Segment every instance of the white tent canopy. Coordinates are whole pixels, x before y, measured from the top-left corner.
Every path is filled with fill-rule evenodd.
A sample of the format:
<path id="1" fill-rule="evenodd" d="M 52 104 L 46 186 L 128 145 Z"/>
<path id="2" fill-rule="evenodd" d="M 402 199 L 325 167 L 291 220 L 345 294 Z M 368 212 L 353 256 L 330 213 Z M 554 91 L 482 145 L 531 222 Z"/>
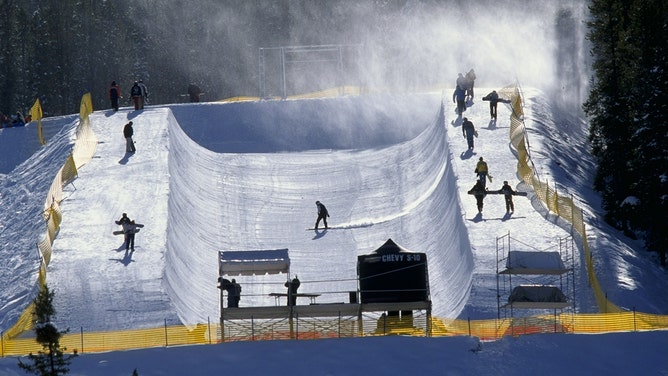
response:
<path id="1" fill-rule="evenodd" d="M 569 271 L 564 265 L 559 252 L 524 251 L 510 251 L 506 263 L 506 270 L 501 274 L 563 274 Z"/>
<path id="2" fill-rule="evenodd" d="M 219 251 L 219 276 L 228 275 L 236 276 L 239 275 L 259 275 L 270 274 L 289 273 L 290 267 L 290 259 L 288 253 L 288 249 L 277 249 L 275 250 L 260 250 L 238 251 Z"/>

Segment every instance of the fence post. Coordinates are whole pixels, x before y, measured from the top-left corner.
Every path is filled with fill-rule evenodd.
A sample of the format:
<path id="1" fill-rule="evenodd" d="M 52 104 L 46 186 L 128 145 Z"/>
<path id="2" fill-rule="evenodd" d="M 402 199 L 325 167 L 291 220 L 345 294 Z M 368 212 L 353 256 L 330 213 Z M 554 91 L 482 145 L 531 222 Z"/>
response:
<path id="1" fill-rule="evenodd" d="M 471 321 L 470 317 L 467 318 L 468 326 L 468 332 L 470 338 L 472 336 L 471 329 Z"/>
<path id="2" fill-rule="evenodd" d="M 81 351 L 79 352 L 84 353 L 84 340 L 83 327 L 81 327 L 80 329 L 80 333 Z"/>
<path id="3" fill-rule="evenodd" d="M 4 358 L 4 332 L 0 332 L 0 357 Z"/>
<path id="4" fill-rule="evenodd" d="M 209 344 L 212 344 L 211 327 L 210 318 L 208 315 L 207 317 L 208 332 L 209 336 Z"/>
<path id="5" fill-rule="evenodd" d="M 341 313 L 339 310 L 338 315 L 338 338 L 341 338 Z"/>
<path id="6" fill-rule="evenodd" d="M 165 340 L 165 346 L 168 347 L 168 339 L 167 324 L 166 317 L 164 320 L 164 324 Z"/>
<path id="7" fill-rule="evenodd" d="M 634 331 L 637 331 L 636 318 L 636 310 L 634 305 L 633 310 L 633 319 Z"/>

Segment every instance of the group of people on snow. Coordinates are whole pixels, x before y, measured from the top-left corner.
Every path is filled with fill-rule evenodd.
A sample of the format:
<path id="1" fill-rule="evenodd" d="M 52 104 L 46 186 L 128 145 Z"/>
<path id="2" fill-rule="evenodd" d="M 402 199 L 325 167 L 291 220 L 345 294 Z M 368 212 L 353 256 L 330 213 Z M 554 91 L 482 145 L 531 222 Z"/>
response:
<path id="1" fill-rule="evenodd" d="M 31 116 L 29 115 L 25 117 L 23 115 L 20 111 L 18 111 L 11 115 L 7 115 L 1 112 L 0 113 L 0 128 L 7 128 L 24 126 L 31 121 Z"/>
<path id="2" fill-rule="evenodd" d="M 134 82 L 130 92 L 130 97 L 133 101 L 135 110 L 139 110 L 144 109 L 144 104 L 148 103 L 149 92 L 142 79 Z M 113 80 L 108 91 L 108 96 L 110 100 L 112 109 L 117 112 L 119 108 L 119 100 L 123 98 L 120 87 L 116 81 Z"/>

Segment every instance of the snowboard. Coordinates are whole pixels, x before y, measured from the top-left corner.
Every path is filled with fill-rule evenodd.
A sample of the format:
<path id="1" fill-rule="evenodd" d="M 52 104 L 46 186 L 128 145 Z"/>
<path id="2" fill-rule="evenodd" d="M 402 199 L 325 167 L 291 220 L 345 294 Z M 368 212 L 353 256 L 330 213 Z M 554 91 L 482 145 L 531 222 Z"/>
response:
<path id="1" fill-rule="evenodd" d="M 117 231 L 113 231 L 113 234 L 116 235 L 122 235 L 125 233 L 121 230 Z M 134 230 L 134 232 L 135 234 L 139 232 L 141 230 L 138 228 Z"/>

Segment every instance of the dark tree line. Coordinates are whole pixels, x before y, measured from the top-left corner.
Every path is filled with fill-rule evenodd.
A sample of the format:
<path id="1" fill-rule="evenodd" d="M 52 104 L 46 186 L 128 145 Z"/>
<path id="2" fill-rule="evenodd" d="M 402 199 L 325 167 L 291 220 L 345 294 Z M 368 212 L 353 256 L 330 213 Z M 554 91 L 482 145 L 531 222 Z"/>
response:
<path id="1" fill-rule="evenodd" d="M 288 0 L 267 1 L 259 0 L 205 0 L 194 2 L 179 0 L 0 0 L 0 111 L 5 113 L 26 112 L 38 97 L 47 116 L 78 113 L 81 94 L 91 92 L 95 109 L 109 108 L 107 92 L 112 80 L 118 81 L 126 101 L 133 82 L 142 79 L 148 86 L 152 104 L 184 102 L 189 83 L 198 84 L 205 93 L 203 99 L 219 99 L 234 96 L 258 96 L 258 65 L 259 47 L 272 47 L 296 44 L 330 44 L 359 40 L 359 23 L 355 20 L 377 17 L 376 10 L 393 12 L 397 10 L 386 6 L 384 1 L 355 5 L 343 0 L 296 2 Z M 351 10 L 358 12 L 351 18 Z"/>
<path id="2" fill-rule="evenodd" d="M 659 252 L 662 265 L 666 265 L 666 251 L 668 247 L 668 44 L 668 3 L 664 0 L 592 0 L 590 8 L 591 14 L 588 37 L 592 44 L 594 78 L 589 97 L 584 106 L 590 121 L 590 139 L 593 152 L 598 162 L 598 169 L 594 184 L 595 189 L 601 192 L 607 221 L 631 237 L 643 239 L 648 250 Z"/>

